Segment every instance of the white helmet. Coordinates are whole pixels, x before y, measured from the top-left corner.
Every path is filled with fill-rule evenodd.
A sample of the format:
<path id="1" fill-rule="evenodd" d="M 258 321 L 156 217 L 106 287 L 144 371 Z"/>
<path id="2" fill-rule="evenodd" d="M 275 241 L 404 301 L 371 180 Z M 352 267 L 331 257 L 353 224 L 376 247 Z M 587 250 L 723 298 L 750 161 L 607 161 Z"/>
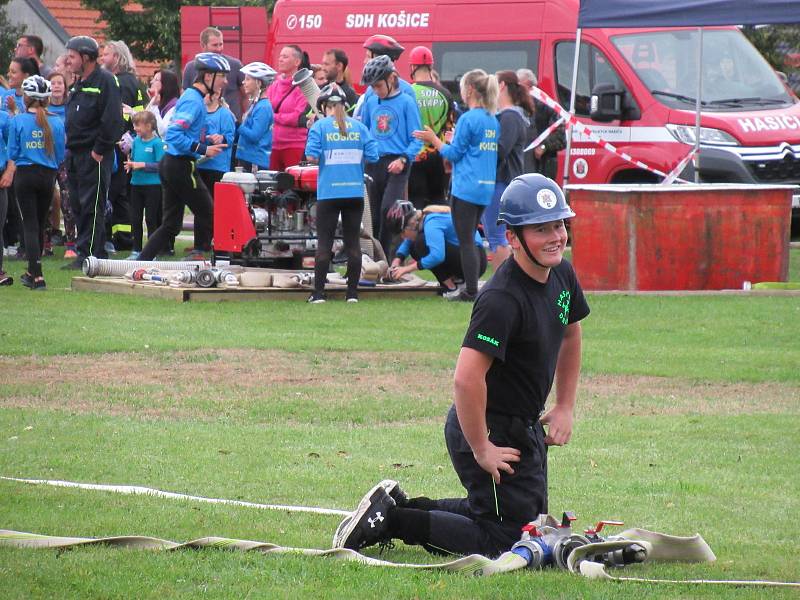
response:
<path id="1" fill-rule="evenodd" d="M 51 86 L 50 81 L 38 75 L 32 75 L 25 79 L 22 84 L 22 91 L 25 96 L 36 99 L 45 99 L 51 97 Z"/>
<path id="2" fill-rule="evenodd" d="M 276 71 L 268 65 L 262 62 L 251 62 L 240 69 L 242 73 L 260 81 L 266 86 L 270 85 L 276 77 Z"/>

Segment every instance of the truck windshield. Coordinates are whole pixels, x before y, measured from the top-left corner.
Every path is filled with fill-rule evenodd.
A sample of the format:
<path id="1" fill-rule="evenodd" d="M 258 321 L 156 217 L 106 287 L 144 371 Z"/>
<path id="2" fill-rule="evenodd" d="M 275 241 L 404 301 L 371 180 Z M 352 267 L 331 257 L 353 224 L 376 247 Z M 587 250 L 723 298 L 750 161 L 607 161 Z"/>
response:
<path id="1" fill-rule="evenodd" d="M 738 30 L 705 30 L 703 34 L 702 83 L 701 101 L 705 110 L 754 110 L 780 107 L 793 102 L 779 78 L 766 61 Z M 659 101 L 670 107 L 686 109 L 694 105 L 697 94 L 697 44 L 700 33 L 696 30 L 678 30 L 674 31 L 655 31 L 613 37 L 612 41 L 642 82 Z"/>

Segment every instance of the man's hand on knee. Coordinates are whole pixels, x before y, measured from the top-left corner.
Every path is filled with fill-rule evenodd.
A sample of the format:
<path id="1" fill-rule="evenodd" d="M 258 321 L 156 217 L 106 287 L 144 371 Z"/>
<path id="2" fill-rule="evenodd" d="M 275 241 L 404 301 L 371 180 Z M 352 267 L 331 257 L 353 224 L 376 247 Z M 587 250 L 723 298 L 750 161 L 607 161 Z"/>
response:
<path id="1" fill-rule="evenodd" d="M 478 449 L 472 450 L 476 461 L 482 469 L 491 474 L 496 484 L 500 484 L 500 470 L 509 474 L 514 474 L 513 468 L 509 463 L 520 461 L 520 450 L 513 448 L 496 446 L 488 441 Z"/>

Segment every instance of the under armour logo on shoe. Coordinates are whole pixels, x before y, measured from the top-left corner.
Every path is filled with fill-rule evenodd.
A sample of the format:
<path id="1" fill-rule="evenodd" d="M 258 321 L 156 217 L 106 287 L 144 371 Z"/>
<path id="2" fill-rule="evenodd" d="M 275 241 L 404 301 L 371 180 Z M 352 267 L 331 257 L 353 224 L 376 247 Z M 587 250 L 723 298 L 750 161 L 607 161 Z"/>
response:
<path id="1" fill-rule="evenodd" d="M 375 518 L 369 518 L 367 519 L 369 523 L 371 528 L 375 528 L 377 522 L 381 522 L 384 521 L 384 517 L 383 517 L 381 512 L 379 511 L 378 511 Z"/>

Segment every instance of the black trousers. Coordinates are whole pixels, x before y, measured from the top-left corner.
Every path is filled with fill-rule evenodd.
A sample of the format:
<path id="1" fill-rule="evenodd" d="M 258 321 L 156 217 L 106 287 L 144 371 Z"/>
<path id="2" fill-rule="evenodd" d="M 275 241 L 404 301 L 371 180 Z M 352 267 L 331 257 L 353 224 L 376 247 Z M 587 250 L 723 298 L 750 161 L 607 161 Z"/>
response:
<path id="1" fill-rule="evenodd" d="M 461 253 L 459 247 L 445 242 L 445 257 L 442 263 L 431 268 L 430 271 L 433 273 L 440 285 L 444 286 L 444 282 L 449 279 L 464 279 L 464 273 L 461 261 Z M 430 253 L 425 238 L 424 231 L 420 231 L 411 247 L 410 256 L 418 262 Z M 487 266 L 487 257 L 484 248 L 475 246 L 478 251 L 479 263 L 479 277 L 485 273 Z"/>
<path id="2" fill-rule="evenodd" d="M 166 154 L 159 163 L 159 174 L 162 182 L 163 198 L 163 220 L 161 225 L 149 239 L 140 254 L 140 260 L 151 260 L 168 247 L 170 242 L 181 232 L 185 205 L 189 207 L 195 218 L 194 226 L 197 243 L 202 248 L 211 247 L 213 220 L 213 206 L 210 194 L 195 169 L 195 162 L 192 158 L 184 156 L 178 157 Z"/>
<path id="3" fill-rule="evenodd" d="M 538 419 L 524 420 L 520 418 L 488 412 L 489 439 L 497 446 L 515 447 L 521 451 L 520 462 L 513 463 L 514 475 L 501 472 L 501 483 L 496 485 L 491 476 L 478 465 L 462 432 L 453 406 L 448 414 L 445 429 L 445 439 L 452 463 L 461 482 L 467 492 L 467 498 L 432 500 L 425 498 L 411 499 L 408 508 L 397 508 L 391 512 L 390 532 L 407 543 L 418 544 L 433 552 L 465 555 L 474 553 L 495 557 L 510 549 L 521 536 L 521 527 L 547 511 L 547 448 L 544 442 L 544 430 Z"/>
<path id="4" fill-rule="evenodd" d="M 80 259 L 90 256 L 101 258 L 108 257 L 104 248 L 105 240 L 105 205 L 113 162 L 113 153 L 107 152 L 100 164 L 91 157 L 91 149 L 70 150 L 66 159 L 67 169 L 69 197 L 76 223 L 77 234 L 76 241 L 76 251 Z"/>
<path id="5" fill-rule="evenodd" d="M 333 240 L 338 220 L 341 214 L 343 238 L 347 260 L 347 284 L 348 296 L 357 293 L 358 282 L 360 277 L 362 257 L 359 241 L 360 226 L 364 208 L 364 198 L 322 199 L 316 203 L 316 211 L 318 243 L 315 258 L 315 272 L 314 289 L 316 293 L 321 293 L 324 288 L 332 254 Z"/>
<path id="6" fill-rule="evenodd" d="M 8 196 L 6 188 L 0 188 L 0 272 L 3 272 L 3 250 L 5 249 L 4 234 L 4 226 L 8 212 Z M 0 168 L 0 176 L 1 178 L 5 170 L 4 165 L 3 164 L 3 168 Z"/>
<path id="7" fill-rule="evenodd" d="M 429 204 L 444 204 L 448 178 L 445 172 L 443 159 L 437 150 L 425 154 L 423 159 L 412 163 L 408 185 L 409 199 L 419 211 Z"/>
<path id="8" fill-rule="evenodd" d="M 112 173 L 109 181 L 108 196 L 112 210 L 110 220 L 107 224 L 106 231 L 107 238 L 112 240 L 117 250 L 124 250 L 132 247 L 131 239 L 132 231 L 131 213 L 129 205 L 129 195 L 131 175 L 124 170 L 124 163 L 126 156 L 116 146 L 117 171 Z"/>
<path id="9" fill-rule="evenodd" d="M 148 237 L 152 236 L 161 224 L 162 216 L 162 190 L 161 185 L 130 185 L 130 219 L 132 231 L 132 250 L 141 252 L 143 237 L 143 218 L 147 227 Z"/>
<path id="10" fill-rule="evenodd" d="M 38 165 L 18 166 L 15 176 L 14 183 L 16 197 L 22 219 L 25 242 L 25 249 L 28 262 L 28 271 L 33 277 L 42 276 L 41 254 L 44 241 L 44 234 L 49 210 L 52 202 L 57 170 Z"/>
<path id="11" fill-rule="evenodd" d="M 466 292 L 473 295 L 477 294 L 480 262 L 478 248 L 474 243 L 474 236 L 485 207 L 462 200 L 454 196 L 452 200 L 452 218 L 458 239 L 465 282 Z"/>
<path id="12" fill-rule="evenodd" d="M 392 174 L 387 171 L 388 165 L 399 157 L 399 155 L 384 155 L 375 163 L 368 164 L 365 171 L 373 179 L 368 187 L 370 206 L 372 219 L 373 237 L 379 240 L 386 255 L 392 255 L 392 234 L 385 225 L 386 213 L 396 200 L 407 198 L 407 185 L 410 172 L 410 165 L 406 164 L 400 174 Z"/>

